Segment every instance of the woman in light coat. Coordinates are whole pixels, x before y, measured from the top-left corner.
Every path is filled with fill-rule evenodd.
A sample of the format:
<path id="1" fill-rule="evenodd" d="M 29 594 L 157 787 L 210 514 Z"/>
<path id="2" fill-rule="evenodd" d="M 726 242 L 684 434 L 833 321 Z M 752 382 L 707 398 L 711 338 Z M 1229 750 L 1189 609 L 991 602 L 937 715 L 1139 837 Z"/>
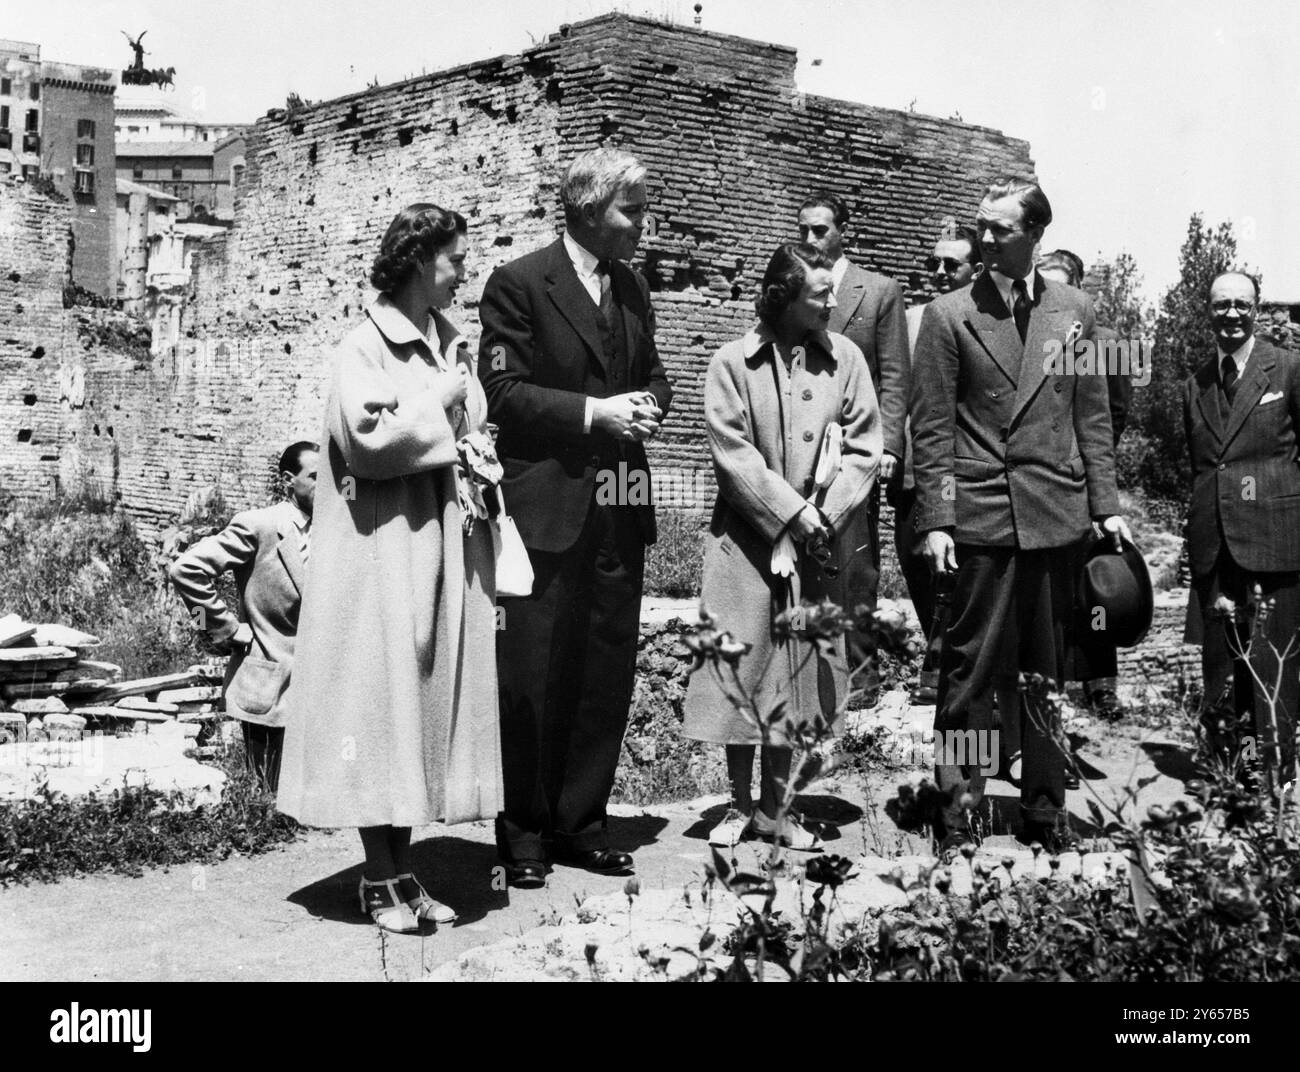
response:
<path id="1" fill-rule="evenodd" d="M 801 849 L 815 850 L 817 839 L 794 818 L 779 832 L 775 821 L 791 768 L 793 740 L 801 723 L 832 728 L 848 682 L 841 637 L 835 640 L 835 656 L 827 658 L 812 641 L 773 626 L 778 614 L 829 597 L 828 578 L 815 556 L 821 544 L 842 529 L 849 514 L 865 504 L 880 464 L 882 436 L 876 398 L 865 358 L 853 342 L 825 329 L 835 302 L 830 262 L 809 245 L 781 245 L 768 264 L 757 306 L 760 323 L 749 334 L 722 347 L 709 363 L 704 392 L 706 421 L 718 487 L 704 569 L 702 601 L 721 629 L 753 648 L 735 664 L 736 681 L 729 666 L 705 665 L 692 675 L 686 698 L 684 732 L 690 738 L 726 745 L 733 804 L 709 841 L 730 846 L 751 831 Z M 818 461 L 826 439 L 839 440 L 840 468 L 823 466 L 818 486 Z M 761 796 L 756 809 L 750 793 L 754 752 L 762 744 Z M 765 739 L 753 715 L 766 719 L 782 701 L 787 705 Z M 737 685 L 755 701 L 757 712 L 736 709 Z"/>
<path id="2" fill-rule="evenodd" d="M 457 473 L 458 441 L 486 425 L 486 405 L 465 341 L 441 313 L 464 278 L 465 219 L 431 204 L 415 204 L 398 213 L 384 237 L 370 277 L 381 294 L 334 354 L 318 480 L 312 542 L 291 688 L 278 807 L 308 825 L 358 828 L 367 858 L 360 891 L 362 907 L 384 930 L 415 931 L 421 919 L 451 923 L 456 912 L 433 900 L 410 872 L 411 827 L 439 820 L 453 823 L 494 816 L 501 804 L 492 539 L 485 519 L 465 531 Z"/>

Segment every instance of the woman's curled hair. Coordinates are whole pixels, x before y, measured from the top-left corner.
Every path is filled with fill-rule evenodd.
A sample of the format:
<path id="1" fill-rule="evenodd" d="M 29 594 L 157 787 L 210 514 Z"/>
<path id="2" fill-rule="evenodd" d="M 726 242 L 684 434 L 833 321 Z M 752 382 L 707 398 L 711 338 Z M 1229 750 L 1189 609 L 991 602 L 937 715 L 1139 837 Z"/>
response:
<path id="1" fill-rule="evenodd" d="M 382 240 L 370 274 L 371 284 L 379 290 L 390 293 L 400 288 L 415 270 L 418 263 L 433 259 L 439 250 L 454 242 L 456 235 L 467 233 L 466 219 L 458 213 L 430 203 L 415 203 L 401 210 L 389 226 Z"/>
<path id="2" fill-rule="evenodd" d="M 810 270 L 831 269 L 833 263 L 813 246 L 805 243 L 784 243 L 778 247 L 769 262 L 763 278 L 760 293 L 755 304 L 758 318 L 769 327 L 776 327 L 785 311 L 800 295 Z"/>

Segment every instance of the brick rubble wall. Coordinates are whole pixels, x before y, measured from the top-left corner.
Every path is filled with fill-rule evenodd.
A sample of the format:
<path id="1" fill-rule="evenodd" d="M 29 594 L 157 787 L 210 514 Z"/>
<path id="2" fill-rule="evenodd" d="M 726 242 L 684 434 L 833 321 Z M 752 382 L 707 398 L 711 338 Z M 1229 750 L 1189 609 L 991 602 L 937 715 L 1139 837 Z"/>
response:
<path id="1" fill-rule="evenodd" d="M 196 259 L 193 292 L 176 323 L 160 319 L 151 367 L 88 367 L 82 437 L 88 466 L 107 475 L 112 454 L 95 450 L 93 426 L 114 426 L 119 493 L 148 533 L 167 521 L 197 486 L 217 485 L 237 508 L 262 501 L 267 458 L 291 439 L 319 434 L 328 353 L 374 295 L 365 278 L 382 232 L 399 207 L 418 199 L 460 209 L 470 221 L 469 278 L 451 315 L 475 342 L 478 298 L 493 267 L 554 240 L 562 225 L 556 185 L 563 168 L 578 151 L 601 144 L 621 144 L 647 163 L 653 220 L 635 261 L 655 291 L 660 350 L 678 391 L 673 413 L 651 450 L 660 504 L 693 512 L 708 509 L 715 489 L 702 424 L 702 378 L 711 353 L 752 323 L 752 296 L 773 247 L 792 236 L 797 206 L 808 191 L 824 185 L 848 196 L 856 214 L 850 255 L 908 285 L 946 216 L 969 217 L 989 176 L 1006 171 L 1033 172 L 1027 143 L 981 127 L 799 94 L 794 85 L 795 52 L 788 48 L 613 14 L 570 27 L 524 54 L 482 62 L 308 107 L 274 111 L 250 129 L 233 230 L 207 243 Z"/>

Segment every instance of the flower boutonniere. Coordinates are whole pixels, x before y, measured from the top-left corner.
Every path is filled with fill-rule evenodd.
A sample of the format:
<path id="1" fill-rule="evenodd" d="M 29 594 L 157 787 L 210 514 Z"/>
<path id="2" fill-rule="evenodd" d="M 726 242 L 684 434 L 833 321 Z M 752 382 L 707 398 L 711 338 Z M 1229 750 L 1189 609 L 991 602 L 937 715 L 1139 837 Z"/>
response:
<path id="1" fill-rule="evenodd" d="M 1083 326 L 1081 322 L 1076 320 L 1072 324 L 1066 336 L 1064 344 L 1065 349 L 1068 350 L 1082 337 Z"/>

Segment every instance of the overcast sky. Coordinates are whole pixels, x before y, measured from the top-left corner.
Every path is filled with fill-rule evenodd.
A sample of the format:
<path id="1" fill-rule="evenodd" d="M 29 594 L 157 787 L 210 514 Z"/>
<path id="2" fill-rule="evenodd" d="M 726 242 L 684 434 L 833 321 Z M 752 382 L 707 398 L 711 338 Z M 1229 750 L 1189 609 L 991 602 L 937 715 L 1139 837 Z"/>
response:
<path id="1" fill-rule="evenodd" d="M 1072 248 L 1087 260 L 1128 250 L 1136 257 L 1152 300 L 1176 277 L 1178 252 L 1191 212 L 1235 225 L 1244 262 L 1263 273 L 1265 297 L 1300 302 L 1300 139 L 1295 118 L 1300 110 L 1300 5 L 1293 0 L 1081 0 L 1075 4 L 1048 0 L 924 0 L 707 0 L 702 15 L 704 28 L 794 46 L 799 52 L 798 83 L 807 92 L 937 115 L 953 115 L 1027 139 L 1056 216 L 1045 245 Z M 176 67 L 177 92 L 167 100 L 210 121 L 250 121 L 283 104 L 289 90 L 314 101 L 481 58 L 519 52 L 559 27 L 615 9 L 690 24 L 696 16 L 687 0 L 453 0 L 423 4 L 409 0 L 42 0 L 5 13 L 0 36 L 39 42 L 45 58 L 125 67 L 133 57 L 120 31 L 146 31 L 146 66 Z"/>

